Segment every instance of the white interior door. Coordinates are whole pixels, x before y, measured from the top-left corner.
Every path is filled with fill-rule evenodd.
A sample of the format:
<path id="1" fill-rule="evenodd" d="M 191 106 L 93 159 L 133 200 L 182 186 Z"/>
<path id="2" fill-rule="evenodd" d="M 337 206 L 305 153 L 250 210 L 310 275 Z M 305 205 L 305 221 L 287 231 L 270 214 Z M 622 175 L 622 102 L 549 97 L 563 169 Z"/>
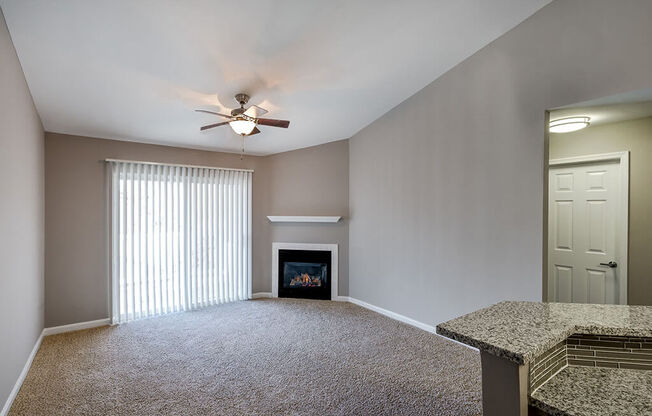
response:
<path id="1" fill-rule="evenodd" d="M 621 172 L 622 159 L 577 163 L 551 163 L 549 171 L 549 196 L 548 301 L 608 304 L 617 304 L 623 302 L 623 287 L 626 292 L 626 258 L 618 258 L 626 252 L 626 209 L 622 213 L 623 182 Z M 619 247 L 623 231 L 625 232 L 624 247 Z"/>

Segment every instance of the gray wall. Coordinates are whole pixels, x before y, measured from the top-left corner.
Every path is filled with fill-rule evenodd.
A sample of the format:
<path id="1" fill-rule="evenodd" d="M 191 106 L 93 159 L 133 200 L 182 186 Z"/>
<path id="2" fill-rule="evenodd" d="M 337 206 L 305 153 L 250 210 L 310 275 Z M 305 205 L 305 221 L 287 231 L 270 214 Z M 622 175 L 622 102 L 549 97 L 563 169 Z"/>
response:
<path id="1" fill-rule="evenodd" d="M 5 403 L 43 328 L 43 234 L 44 230 L 43 193 L 43 131 L 1 11 L 0 12 L 0 178 L 0 278 L 0 410 Z"/>
<path id="2" fill-rule="evenodd" d="M 45 149 L 45 203 L 46 207 L 45 236 L 45 327 L 106 318 L 108 314 L 108 291 L 106 247 L 106 207 L 104 159 L 112 158 L 254 169 L 253 180 L 253 254 L 253 292 L 271 292 L 271 241 L 337 242 L 347 251 L 348 229 L 346 223 L 322 228 L 315 227 L 271 225 L 265 215 L 288 215 L 345 214 L 348 206 L 348 141 L 342 141 L 267 157 L 248 156 L 240 161 L 239 155 L 65 135 L 46 132 Z M 345 277 L 340 294 L 346 294 L 347 259 L 345 254 L 339 263 Z"/>
<path id="3" fill-rule="evenodd" d="M 594 126 L 572 133 L 550 135 L 549 154 L 551 159 L 567 157 L 630 150 L 630 185 L 629 227 L 628 299 L 628 303 L 633 304 L 652 305 L 652 257 L 649 252 L 652 244 L 652 176 L 652 117 L 640 119 Z"/>
<path id="4" fill-rule="evenodd" d="M 542 296 L 544 119 L 545 109 L 652 86 L 652 51 L 649 46 L 652 35 L 652 2 L 644 0 L 609 1 L 558 0 L 548 5 L 509 32 L 488 45 L 350 139 L 350 268 L 349 295 L 431 325 L 504 299 L 540 300 Z"/>

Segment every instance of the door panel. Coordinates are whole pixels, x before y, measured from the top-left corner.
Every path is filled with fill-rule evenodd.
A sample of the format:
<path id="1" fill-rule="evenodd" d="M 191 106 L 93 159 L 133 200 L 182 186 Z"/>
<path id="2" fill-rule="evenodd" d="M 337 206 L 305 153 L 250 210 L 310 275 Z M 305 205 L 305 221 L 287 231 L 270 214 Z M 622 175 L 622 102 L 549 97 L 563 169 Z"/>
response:
<path id="1" fill-rule="evenodd" d="M 587 270 L 587 277 L 589 290 L 588 303 L 597 303 L 601 304 L 606 303 L 605 291 L 606 279 L 606 272 L 602 270 Z"/>
<path id="2" fill-rule="evenodd" d="M 549 167 L 549 192 L 548 297 L 549 301 L 592 303 L 618 303 L 618 269 L 599 265 L 616 259 L 616 238 L 617 206 L 620 196 L 619 162 L 607 162 L 585 163 Z"/>
<path id="3" fill-rule="evenodd" d="M 588 242 L 587 251 L 595 253 L 606 254 L 606 234 L 605 236 L 606 220 L 605 215 L 607 200 L 589 200 L 587 203 L 586 216 L 587 220 Z"/>
<path id="4" fill-rule="evenodd" d="M 591 171 L 587 172 L 587 182 L 588 190 L 605 190 L 604 179 L 607 172 L 603 170 L 598 171 Z"/>
<path id="5" fill-rule="evenodd" d="M 556 280 L 556 284 L 559 289 L 560 296 L 558 300 L 560 302 L 571 302 L 572 300 L 571 294 L 572 288 L 572 273 L 573 271 L 571 267 L 557 265 L 555 266 Z"/>
<path id="6" fill-rule="evenodd" d="M 572 225 L 573 217 L 573 201 L 555 201 L 556 213 L 556 230 L 555 234 L 556 240 L 555 248 L 559 250 L 572 250 L 572 239 L 573 229 Z"/>
<path id="7" fill-rule="evenodd" d="M 573 185 L 573 177 L 572 173 L 561 173 L 556 176 L 557 178 L 557 191 L 572 191 Z"/>
<path id="8" fill-rule="evenodd" d="M 574 277 L 572 281 L 572 291 L 570 296 L 571 302 L 586 303 L 588 302 L 588 278 L 586 269 L 576 268 L 576 272 Z M 561 294 L 562 296 L 567 297 L 567 295 Z"/>

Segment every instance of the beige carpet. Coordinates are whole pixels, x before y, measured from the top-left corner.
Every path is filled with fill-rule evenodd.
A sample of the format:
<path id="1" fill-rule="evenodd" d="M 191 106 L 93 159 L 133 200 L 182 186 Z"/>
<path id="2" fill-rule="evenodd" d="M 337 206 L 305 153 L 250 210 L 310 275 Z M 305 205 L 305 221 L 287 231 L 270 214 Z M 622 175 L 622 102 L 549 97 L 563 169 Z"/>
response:
<path id="1" fill-rule="evenodd" d="M 480 361 L 478 353 L 436 336 L 348 303 L 298 300 L 258 300 L 229 304 L 111 327 L 100 328 L 46 337 L 9 414 L 12 415 L 348 415 L 481 415 Z"/>

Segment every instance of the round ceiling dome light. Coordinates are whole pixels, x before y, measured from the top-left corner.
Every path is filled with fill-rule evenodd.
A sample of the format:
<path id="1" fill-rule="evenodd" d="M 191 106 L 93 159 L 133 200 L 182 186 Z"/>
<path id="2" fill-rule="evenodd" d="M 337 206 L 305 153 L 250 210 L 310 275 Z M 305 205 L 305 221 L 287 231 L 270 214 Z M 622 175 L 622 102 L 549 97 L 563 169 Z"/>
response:
<path id="1" fill-rule="evenodd" d="M 549 131 L 552 133 L 564 133 L 573 132 L 588 127 L 590 124 L 590 118 L 585 116 L 576 116 L 574 117 L 568 117 L 554 120 L 550 122 L 549 127 Z"/>
<path id="2" fill-rule="evenodd" d="M 230 127 L 234 130 L 235 133 L 239 135 L 247 135 L 251 133 L 256 126 L 256 123 L 253 121 L 245 119 L 240 119 L 240 118 L 229 122 Z"/>

